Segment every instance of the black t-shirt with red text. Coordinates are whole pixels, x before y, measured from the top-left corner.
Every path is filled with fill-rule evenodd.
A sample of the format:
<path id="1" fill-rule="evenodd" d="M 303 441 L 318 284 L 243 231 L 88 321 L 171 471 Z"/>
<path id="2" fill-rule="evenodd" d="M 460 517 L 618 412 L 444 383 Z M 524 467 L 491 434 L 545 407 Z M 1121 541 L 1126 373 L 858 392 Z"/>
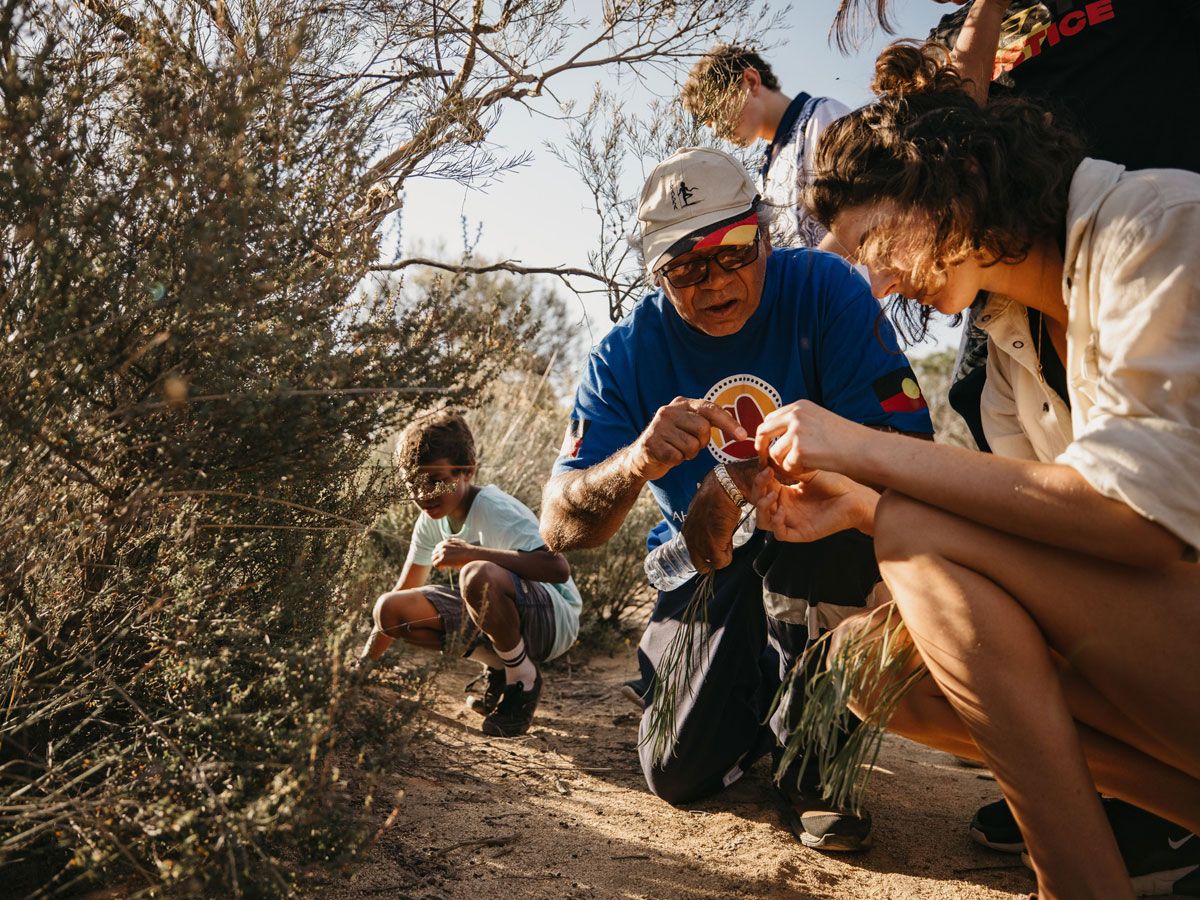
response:
<path id="1" fill-rule="evenodd" d="M 1007 10 L 993 75 L 993 93 L 1011 92 L 1042 102 L 1085 135 L 1090 155 L 1134 168 L 1168 167 L 1200 171 L 1200 0 L 1014 0 Z M 943 18 L 930 37 L 952 47 L 968 11 L 967 7 Z"/>

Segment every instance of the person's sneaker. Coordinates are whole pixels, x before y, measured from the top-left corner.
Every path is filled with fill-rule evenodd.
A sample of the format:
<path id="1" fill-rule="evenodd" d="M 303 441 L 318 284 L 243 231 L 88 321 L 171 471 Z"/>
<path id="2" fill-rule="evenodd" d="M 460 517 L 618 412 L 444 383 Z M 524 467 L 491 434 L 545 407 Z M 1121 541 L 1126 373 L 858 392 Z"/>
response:
<path id="1" fill-rule="evenodd" d="M 801 812 L 800 819 L 803 829 L 799 837 L 804 846 L 818 850 L 838 852 L 854 852 L 864 850 L 871 846 L 871 818 L 869 812 L 855 813 L 849 810 L 818 807 Z"/>
<path id="2" fill-rule="evenodd" d="M 976 842 L 991 849 L 1008 853 L 1018 853 L 1025 850 L 1024 838 L 1008 805 L 1004 798 L 982 807 L 976 812 L 969 826 L 969 835 Z"/>
<path id="3" fill-rule="evenodd" d="M 1200 865 L 1193 863 L 1176 868 L 1167 868 L 1141 875 L 1130 874 L 1135 896 L 1171 896 L 1200 897 Z M 1022 863 L 1033 872 L 1033 865 L 1028 852 L 1022 852 L 1020 856 Z"/>
<path id="4" fill-rule="evenodd" d="M 1117 799 L 1102 798 L 1104 809 L 1133 884 L 1134 891 L 1139 896 L 1167 895 L 1200 897 L 1200 837 L 1177 825 Z M 1000 836 L 999 825 L 1004 815 L 994 810 L 989 817 L 993 836 Z M 1015 824 L 1004 800 L 983 809 L 1003 806 L 1014 829 Z M 1028 853 L 1024 852 L 1022 841 L 1021 861 L 1028 867 L 1033 869 Z"/>
<path id="5" fill-rule="evenodd" d="M 624 682 L 620 689 L 620 694 L 640 711 L 645 709 L 648 687 L 641 681 L 640 677 Z"/>
<path id="6" fill-rule="evenodd" d="M 486 679 L 484 693 L 480 696 L 469 696 L 466 701 L 467 707 L 485 717 L 494 710 L 500 701 L 506 685 L 505 674 L 503 670 L 488 667 L 480 677 Z M 477 679 L 468 686 L 471 687 L 479 680 Z"/>
<path id="7" fill-rule="evenodd" d="M 777 788 L 785 821 L 794 835 L 805 847 L 832 852 L 854 852 L 864 850 L 871 846 L 871 816 L 865 809 L 861 814 L 845 809 L 835 809 L 826 801 L 819 799 L 819 794 L 804 794 L 793 788 Z"/>
<path id="8" fill-rule="evenodd" d="M 481 727 L 483 733 L 491 736 L 512 737 L 524 734 L 530 726 L 536 710 L 542 688 L 542 677 L 539 671 L 532 690 L 526 691 L 520 682 L 505 686 L 500 700 L 494 710 L 486 716 Z"/>
<path id="9" fill-rule="evenodd" d="M 1105 810 L 1137 895 L 1142 896 L 1157 895 L 1200 896 L 1200 837 L 1184 828 L 1130 804 L 1116 799 L 1103 799 Z"/>

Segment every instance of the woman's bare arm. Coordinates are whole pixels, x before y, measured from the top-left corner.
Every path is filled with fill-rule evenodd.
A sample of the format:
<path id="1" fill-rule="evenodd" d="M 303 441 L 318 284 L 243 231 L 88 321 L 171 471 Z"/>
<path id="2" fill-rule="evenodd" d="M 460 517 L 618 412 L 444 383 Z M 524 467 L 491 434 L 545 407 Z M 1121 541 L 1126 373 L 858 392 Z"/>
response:
<path id="1" fill-rule="evenodd" d="M 1135 566 L 1160 566 L 1181 559 L 1187 549 L 1184 543 L 1163 527 L 1147 519 L 1123 503 L 1100 494 L 1076 470 L 1064 465 L 1004 458 L 956 447 L 924 443 L 899 435 L 878 433 L 865 429 L 864 446 L 851 478 L 884 486 L 979 523 L 1047 544 Z"/>
<path id="2" fill-rule="evenodd" d="M 968 519 L 1031 540 L 1131 565 L 1156 567 L 1182 558 L 1188 547 L 1168 530 L 1147 519 L 1123 503 L 1100 494 L 1076 470 L 1064 465 L 1009 459 L 879 431 L 846 420 L 805 400 L 770 413 L 756 434 L 756 448 L 780 470 L 794 477 L 813 470 L 835 471 L 858 482 L 893 490 Z"/>
<path id="3" fill-rule="evenodd" d="M 992 78 L 1004 16 L 1009 0 L 975 0 L 961 29 L 951 56 L 960 75 L 970 81 L 969 92 L 980 105 L 986 103 Z"/>

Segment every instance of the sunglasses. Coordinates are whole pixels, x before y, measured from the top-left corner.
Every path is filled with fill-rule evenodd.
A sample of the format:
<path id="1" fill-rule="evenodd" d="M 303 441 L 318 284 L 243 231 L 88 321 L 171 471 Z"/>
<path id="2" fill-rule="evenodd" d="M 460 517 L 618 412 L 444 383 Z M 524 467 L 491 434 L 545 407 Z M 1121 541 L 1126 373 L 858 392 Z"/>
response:
<path id="1" fill-rule="evenodd" d="M 674 265 L 663 266 L 656 274 L 664 278 L 675 288 L 683 288 L 697 285 L 708 279 L 710 272 L 710 263 L 715 261 L 724 271 L 731 272 L 744 267 L 756 261 L 759 255 L 759 241 L 760 231 L 756 229 L 752 242 L 743 246 L 725 248 L 712 255 L 694 258 Z"/>

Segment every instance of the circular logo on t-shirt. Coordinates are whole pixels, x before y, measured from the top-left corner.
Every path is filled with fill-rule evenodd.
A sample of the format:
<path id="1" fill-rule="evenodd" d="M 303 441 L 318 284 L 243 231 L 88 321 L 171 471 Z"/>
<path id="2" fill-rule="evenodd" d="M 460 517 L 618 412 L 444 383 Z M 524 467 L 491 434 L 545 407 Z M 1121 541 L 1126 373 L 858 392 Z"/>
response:
<path id="1" fill-rule="evenodd" d="M 739 441 L 728 438 L 718 429 L 712 428 L 709 450 L 719 462 L 728 463 L 751 458 L 755 455 L 754 436 L 765 417 L 782 405 L 780 395 L 776 389 L 760 377 L 748 374 L 739 374 L 725 378 L 713 386 L 703 398 L 723 408 L 736 418 L 749 435 L 749 440 Z"/>

